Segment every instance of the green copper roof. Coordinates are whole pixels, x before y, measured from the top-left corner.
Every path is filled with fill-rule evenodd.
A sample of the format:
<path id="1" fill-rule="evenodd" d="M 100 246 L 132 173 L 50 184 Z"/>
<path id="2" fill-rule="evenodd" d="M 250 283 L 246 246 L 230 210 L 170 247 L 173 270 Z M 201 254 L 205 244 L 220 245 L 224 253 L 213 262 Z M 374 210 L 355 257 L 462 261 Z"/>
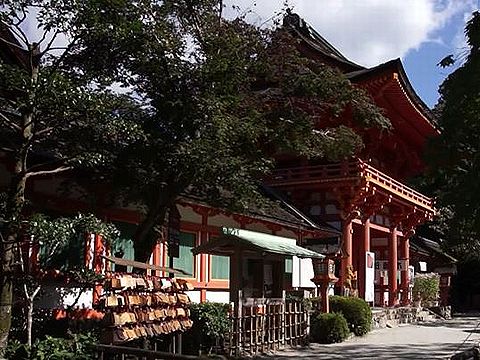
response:
<path id="1" fill-rule="evenodd" d="M 240 229 L 230 228 L 223 228 L 222 233 L 219 237 L 197 247 L 192 250 L 193 254 L 205 253 L 219 255 L 230 255 L 234 253 L 236 249 L 244 249 L 256 251 L 263 253 L 277 254 L 287 256 L 295 256 L 303 258 L 324 258 L 324 255 L 316 252 L 296 245 L 296 240 L 294 239 L 276 236 L 258 232 Z"/>

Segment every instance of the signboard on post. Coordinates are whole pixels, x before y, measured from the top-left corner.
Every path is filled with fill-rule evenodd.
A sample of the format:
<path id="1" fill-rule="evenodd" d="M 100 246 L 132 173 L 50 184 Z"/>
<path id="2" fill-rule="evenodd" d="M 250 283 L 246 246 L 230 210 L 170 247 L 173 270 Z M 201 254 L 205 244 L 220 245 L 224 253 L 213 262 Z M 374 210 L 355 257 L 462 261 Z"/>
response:
<path id="1" fill-rule="evenodd" d="M 181 217 L 176 205 L 170 207 L 168 219 L 168 252 L 170 258 L 179 257 L 179 247 L 180 237 L 181 221 Z"/>
<path id="2" fill-rule="evenodd" d="M 375 254 L 372 252 L 366 252 L 365 255 L 365 301 L 369 302 L 373 302 L 375 295 L 374 287 L 375 273 Z"/>

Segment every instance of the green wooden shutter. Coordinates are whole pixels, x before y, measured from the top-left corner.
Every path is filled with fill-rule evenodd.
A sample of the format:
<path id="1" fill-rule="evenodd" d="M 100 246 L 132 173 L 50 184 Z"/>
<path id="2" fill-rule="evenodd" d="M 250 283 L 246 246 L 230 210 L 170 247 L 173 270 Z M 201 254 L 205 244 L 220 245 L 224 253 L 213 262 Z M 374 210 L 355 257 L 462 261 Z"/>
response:
<path id="1" fill-rule="evenodd" d="M 292 273 L 293 269 L 293 258 L 291 257 L 286 257 L 285 260 L 285 273 Z"/>
<path id="2" fill-rule="evenodd" d="M 227 256 L 222 256 L 212 255 L 211 258 L 211 273 L 212 279 L 229 279 L 230 271 L 230 258 Z"/>
<path id="3" fill-rule="evenodd" d="M 112 250 L 111 252 L 114 257 L 117 252 L 121 251 L 124 253 L 122 258 L 129 260 L 135 260 L 134 241 L 134 236 L 136 231 L 137 225 L 121 222 L 114 222 L 114 224 L 120 232 L 119 238 L 112 242 Z M 116 271 L 124 271 L 124 269 L 120 267 L 114 265 L 113 270 Z M 132 267 L 127 267 L 126 272 L 132 272 Z"/>
<path id="4" fill-rule="evenodd" d="M 179 258 L 174 258 L 173 263 L 174 268 L 186 271 L 188 273 L 194 278 L 194 257 L 191 251 L 195 245 L 196 235 L 191 233 L 180 232 L 179 239 Z"/>

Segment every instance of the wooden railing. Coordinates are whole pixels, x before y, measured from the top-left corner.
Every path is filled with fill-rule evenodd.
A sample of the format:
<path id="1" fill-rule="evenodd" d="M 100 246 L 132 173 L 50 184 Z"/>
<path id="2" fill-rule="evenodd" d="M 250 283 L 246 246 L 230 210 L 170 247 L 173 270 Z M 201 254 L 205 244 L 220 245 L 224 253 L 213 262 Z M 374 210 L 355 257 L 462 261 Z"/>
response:
<path id="1" fill-rule="evenodd" d="M 340 163 L 281 169 L 274 170 L 271 176 L 266 180 L 267 184 L 275 186 L 288 185 L 298 185 L 316 182 L 326 182 L 350 180 L 365 180 L 374 184 L 390 192 L 413 202 L 418 205 L 433 209 L 434 203 L 432 199 L 414 190 L 389 176 L 363 161 L 359 159 Z"/>
<path id="2" fill-rule="evenodd" d="M 229 355 L 237 357 L 246 355 L 253 356 L 264 353 L 271 353 L 287 345 L 292 346 L 303 345 L 307 342 L 309 322 L 309 313 L 302 302 L 298 301 L 286 301 L 282 299 L 268 299 L 271 301 L 261 304 L 254 303 L 249 305 L 242 304 L 240 310 L 235 308 L 231 318 L 231 327 L 229 337 L 227 340 L 226 347 Z"/>
<path id="3" fill-rule="evenodd" d="M 366 176 L 368 181 L 372 182 L 391 191 L 410 199 L 425 206 L 433 209 L 434 205 L 433 199 L 426 196 L 416 191 L 396 180 L 376 169 L 372 166 L 360 160 L 359 161 L 364 170 L 364 176 Z"/>
<path id="4" fill-rule="evenodd" d="M 360 162 L 349 161 L 340 163 L 302 167 L 298 167 L 274 170 L 271 176 L 267 179 L 267 183 L 274 184 L 279 184 L 290 183 L 298 181 L 301 182 L 311 180 L 326 180 L 348 178 L 358 177 L 360 170 L 361 172 Z"/>

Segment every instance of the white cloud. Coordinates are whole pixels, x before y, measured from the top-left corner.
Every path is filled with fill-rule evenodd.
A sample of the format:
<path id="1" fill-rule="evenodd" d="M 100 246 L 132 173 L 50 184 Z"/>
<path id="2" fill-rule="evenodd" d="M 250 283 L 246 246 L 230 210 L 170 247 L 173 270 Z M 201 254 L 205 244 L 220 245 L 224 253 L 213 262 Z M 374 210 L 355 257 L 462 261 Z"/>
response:
<path id="1" fill-rule="evenodd" d="M 316 30 L 350 59 L 365 66 L 372 66 L 399 57 L 403 57 L 411 50 L 416 49 L 426 42 L 443 42 L 438 32 L 445 27 L 452 18 L 457 15 L 471 12 L 476 4 L 474 0 L 325 0 L 292 0 L 288 2 L 297 13 L 313 26 Z M 227 8 L 226 13 L 231 15 L 235 12 L 229 7 L 233 3 L 239 5 L 243 11 L 250 10 L 249 21 L 259 24 L 271 18 L 274 13 L 283 8 L 284 0 L 226 0 Z"/>

